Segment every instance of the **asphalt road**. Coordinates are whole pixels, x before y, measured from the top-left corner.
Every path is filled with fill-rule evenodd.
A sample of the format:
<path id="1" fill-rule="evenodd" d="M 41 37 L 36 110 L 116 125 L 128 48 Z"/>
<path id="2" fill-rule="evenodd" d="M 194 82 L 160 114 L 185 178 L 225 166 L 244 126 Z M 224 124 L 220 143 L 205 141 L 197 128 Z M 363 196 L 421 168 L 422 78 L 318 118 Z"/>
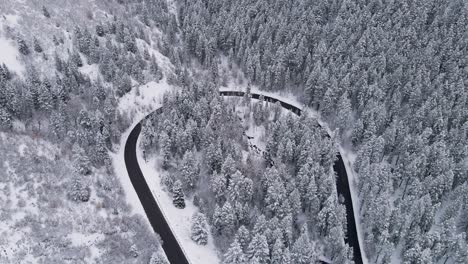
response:
<path id="1" fill-rule="evenodd" d="M 130 179 L 153 229 L 162 238 L 162 246 L 168 259 L 171 264 L 188 264 L 188 261 L 164 217 L 151 192 L 142 173 L 137 160 L 136 146 L 141 130 L 141 122 L 134 127 L 129 136 L 125 145 L 125 150 L 124 157 L 126 166 Z"/>
<path id="2" fill-rule="evenodd" d="M 153 229 L 162 239 L 162 245 L 167 257 L 171 264 L 188 264 L 188 261 L 157 204 L 149 188 L 138 164 L 137 158 L 136 147 L 137 141 L 141 131 L 141 122 L 134 127 L 129 136 L 125 145 L 125 163 L 130 179 Z M 333 167 L 337 176 L 336 180 L 337 192 L 343 196 L 345 201 L 347 224 L 347 235 L 344 242 L 353 248 L 354 260 L 356 264 L 361 264 L 362 260 L 360 250 L 356 228 L 351 195 L 349 187 L 349 182 L 344 163 L 339 152 Z M 263 95 L 264 100 L 273 103 L 279 102 L 283 108 L 288 109 L 300 117 L 302 110 L 292 105 L 269 96 Z M 245 93 L 241 91 L 220 91 L 220 96 L 233 96 L 242 97 Z M 256 99 L 260 99 L 261 94 L 251 93 L 252 98 Z M 155 113 L 161 113 L 163 108 L 159 108 Z"/>

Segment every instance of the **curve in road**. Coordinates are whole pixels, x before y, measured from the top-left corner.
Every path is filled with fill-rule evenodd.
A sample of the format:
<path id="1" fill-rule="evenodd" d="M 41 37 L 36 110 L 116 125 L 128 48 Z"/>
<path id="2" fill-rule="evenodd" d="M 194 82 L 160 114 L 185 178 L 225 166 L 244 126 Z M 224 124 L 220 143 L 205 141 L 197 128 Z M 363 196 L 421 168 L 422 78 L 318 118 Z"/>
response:
<path id="1" fill-rule="evenodd" d="M 337 176 L 336 179 L 337 192 L 343 196 L 345 201 L 347 224 L 347 236 L 345 237 L 345 241 L 349 246 L 353 248 L 354 262 L 357 264 L 362 264 L 362 258 L 357 232 L 356 223 L 355 221 L 353 204 L 350 190 L 348 177 L 344 163 L 340 153 L 337 153 L 335 162 L 333 168 Z M 264 101 L 275 103 L 279 102 L 283 108 L 287 109 L 299 116 L 302 114 L 302 110 L 294 105 L 284 102 L 276 98 L 269 96 L 255 93 L 251 93 L 251 98 L 259 100 L 262 95 Z M 220 91 L 220 96 L 230 96 L 243 97 L 246 93 L 242 91 Z"/>
<path id="2" fill-rule="evenodd" d="M 136 150 L 138 138 L 140 134 L 142 126 L 140 121 L 132 130 L 125 145 L 124 156 L 126 166 L 130 179 L 153 229 L 162 238 L 162 246 L 170 263 L 175 264 L 189 264 L 189 262 L 171 230 L 162 212 L 154 198 L 150 189 L 148 186 L 138 163 Z M 353 248 L 354 258 L 355 263 L 360 264 L 362 260 L 355 222 L 353 205 L 350 191 L 348 178 L 343 160 L 339 152 L 333 167 L 337 175 L 336 186 L 337 184 L 337 192 L 343 196 L 345 201 L 347 224 L 347 236 L 344 242 Z M 283 108 L 287 109 L 299 116 L 302 114 L 302 110 L 294 105 L 284 102 L 276 98 L 269 96 L 255 93 L 251 93 L 251 97 L 258 100 L 263 95 L 263 100 L 274 103 L 279 102 Z M 220 91 L 220 96 L 234 96 L 241 97 L 245 95 L 245 92 L 239 91 Z M 158 114 L 162 112 L 162 107 L 154 112 Z"/>
<path id="3" fill-rule="evenodd" d="M 162 247 L 170 263 L 175 264 L 190 264 L 184 254 L 182 249 L 171 230 L 161 210 L 156 202 L 139 166 L 137 158 L 137 143 L 142 127 L 141 123 L 138 123 L 133 129 L 130 134 L 125 145 L 124 157 L 127 170 L 131 181 L 151 225 L 153 229 L 162 238 Z"/>

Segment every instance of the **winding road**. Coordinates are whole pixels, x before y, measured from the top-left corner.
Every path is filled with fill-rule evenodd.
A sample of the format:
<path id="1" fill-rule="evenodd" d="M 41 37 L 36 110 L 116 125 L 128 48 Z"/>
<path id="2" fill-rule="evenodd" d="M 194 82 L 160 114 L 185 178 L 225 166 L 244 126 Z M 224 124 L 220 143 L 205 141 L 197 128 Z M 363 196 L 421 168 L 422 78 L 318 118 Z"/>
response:
<path id="1" fill-rule="evenodd" d="M 337 153 L 335 162 L 333 168 L 336 174 L 336 180 L 337 192 L 343 196 L 345 201 L 347 224 L 347 236 L 345 237 L 345 241 L 349 246 L 353 248 L 354 262 L 357 264 L 363 264 L 357 232 L 356 224 L 352 199 L 349 185 L 349 181 L 345 165 L 340 153 Z M 251 93 L 251 98 L 259 100 L 262 95 L 264 101 L 275 103 L 279 102 L 283 108 L 287 109 L 299 116 L 302 114 L 302 110 L 299 108 L 293 105 L 270 96 L 255 93 Z M 220 91 L 220 96 L 234 96 L 241 97 L 245 95 L 245 92 L 241 91 Z M 326 134 L 329 138 L 330 135 Z"/>
<path id="2" fill-rule="evenodd" d="M 126 142 L 125 146 L 124 157 L 126 166 L 130 179 L 135 190 L 154 231 L 162 238 L 162 247 L 167 257 L 171 264 L 189 264 L 189 263 L 183 251 L 171 230 L 161 210 L 156 202 L 139 166 L 137 158 L 137 146 L 138 138 L 140 134 L 142 126 L 140 121 L 132 130 Z"/>
<path id="3" fill-rule="evenodd" d="M 189 262 L 171 230 L 162 212 L 154 198 L 139 166 L 137 158 L 137 142 L 142 128 L 141 121 L 132 130 L 125 144 L 124 157 L 126 166 L 130 179 L 153 229 L 162 238 L 162 247 L 165 252 L 167 257 L 171 264 L 188 264 Z M 333 168 L 337 176 L 336 178 L 337 192 L 343 196 L 345 201 L 347 224 L 347 235 L 344 242 L 353 248 L 354 260 L 356 264 L 361 264 L 362 260 L 355 221 L 354 212 L 348 177 L 343 160 L 338 152 Z M 302 110 L 295 106 L 270 96 L 255 93 L 251 93 L 252 99 L 259 99 L 263 95 L 263 100 L 274 103 L 279 102 L 283 108 L 287 109 L 299 116 L 302 114 Z M 220 91 L 220 96 L 234 96 L 241 97 L 246 94 L 241 91 Z M 162 107 L 154 112 L 158 114 L 162 112 Z"/>

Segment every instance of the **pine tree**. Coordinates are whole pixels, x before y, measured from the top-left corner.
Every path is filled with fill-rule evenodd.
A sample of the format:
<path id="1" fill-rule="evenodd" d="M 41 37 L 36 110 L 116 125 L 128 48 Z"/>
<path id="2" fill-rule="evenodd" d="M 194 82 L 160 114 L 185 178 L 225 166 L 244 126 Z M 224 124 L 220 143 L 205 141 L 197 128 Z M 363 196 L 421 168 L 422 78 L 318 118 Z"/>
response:
<path id="1" fill-rule="evenodd" d="M 211 191 L 214 193 L 215 197 L 219 200 L 225 195 L 227 188 L 227 179 L 224 175 L 223 173 L 219 174 L 216 172 L 214 172 L 211 178 L 210 187 Z"/>
<path id="2" fill-rule="evenodd" d="M 232 201 L 235 201 L 248 202 L 251 198 L 253 194 L 253 184 L 252 180 L 247 178 L 240 173 L 240 171 L 236 171 L 232 176 L 230 181 L 228 191 L 229 189 L 229 195 Z"/>
<path id="3" fill-rule="evenodd" d="M 291 256 L 289 249 L 290 248 L 286 248 L 283 252 L 282 258 L 282 262 L 280 263 L 285 264 L 291 264 L 293 263 L 291 259 L 292 259 Z"/>
<path id="4" fill-rule="evenodd" d="M 194 190 L 198 181 L 198 179 L 199 171 L 197 162 L 192 152 L 193 151 L 187 151 L 184 155 L 180 171 L 184 184 L 185 185 L 187 190 Z"/>
<path id="5" fill-rule="evenodd" d="M 75 169 L 79 174 L 83 175 L 87 175 L 91 173 L 91 165 L 88 157 L 83 149 L 79 145 L 75 143 L 72 149 L 74 164 Z"/>
<path id="6" fill-rule="evenodd" d="M 347 129 L 351 129 L 352 113 L 351 103 L 346 92 L 341 97 L 338 104 L 338 111 L 339 111 L 337 115 L 337 126 L 340 130 L 342 132 Z"/>
<path id="7" fill-rule="evenodd" d="M 70 200 L 77 202 L 88 202 L 90 197 L 90 188 L 84 184 L 83 183 L 77 176 L 72 176 L 73 178 L 71 182 L 70 189 L 67 195 Z"/>
<path id="8" fill-rule="evenodd" d="M 175 181 L 173 186 L 172 189 L 173 199 L 173 203 L 176 208 L 183 209 L 185 208 L 185 202 L 184 193 L 182 189 L 182 184 L 179 179 L 178 181 Z"/>
<path id="9" fill-rule="evenodd" d="M 96 164 L 100 165 L 104 164 L 105 161 L 108 157 L 108 151 L 106 145 L 106 138 L 101 134 L 103 133 L 98 132 L 96 138 L 96 143 L 93 149 L 93 159 Z"/>
<path id="10" fill-rule="evenodd" d="M 10 129 L 12 126 L 12 117 L 10 113 L 4 108 L 1 105 L 0 108 L 0 128 L 6 129 Z"/>
<path id="11" fill-rule="evenodd" d="M 238 229 L 236 236 L 236 238 L 240 245 L 243 250 L 246 250 L 249 243 L 250 243 L 250 239 L 251 239 L 249 230 L 243 225 Z"/>
<path id="12" fill-rule="evenodd" d="M 236 218 L 234 214 L 234 211 L 232 206 L 229 202 L 225 202 L 223 206 L 224 207 L 220 207 L 216 206 L 215 211 L 213 217 L 213 227 L 216 232 L 216 233 L 221 234 L 228 236 L 232 235 L 235 229 L 236 222 Z"/>
<path id="13" fill-rule="evenodd" d="M 247 264 L 247 259 L 241 248 L 241 247 L 237 239 L 234 239 L 226 253 L 225 252 L 224 257 L 223 264 Z"/>
<path id="14" fill-rule="evenodd" d="M 282 216 L 286 213 L 287 213 L 284 207 L 283 206 L 284 202 L 287 201 L 286 191 L 284 187 L 283 181 L 279 178 L 275 179 L 270 183 L 272 184 L 267 187 L 267 192 L 265 198 L 265 203 L 266 207 L 269 211 L 275 215 Z"/>
<path id="15" fill-rule="evenodd" d="M 283 252 L 284 244 L 282 240 L 283 239 L 277 239 L 273 246 L 271 254 L 271 257 L 270 264 L 283 264 L 282 260 L 283 256 Z"/>
<path id="16" fill-rule="evenodd" d="M 159 251 L 152 253 L 149 263 L 150 264 L 169 264 L 164 255 Z"/>
<path id="17" fill-rule="evenodd" d="M 159 145 L 163 159 L 162 166 L 163 169 L 168 169 L 171 155 L 171 142 L 169 137 L 166 132 L 162 132 L 159 138 Z"/>
<path id="18" fill-rule="evenodd" d="M 260 234 L 256 234 L 253 238 L 248 247 L 247 252 L 249 258 L 258 258 L 259 263 L 265 264 L 268 263 L 269 257 L 269 249 L 266 237 L 264 235 Z"/>
<path id="19" fill-rule="evenodd" d="M 46 7 L 44 6 L 42 6 L 42 12 L 43 14 L 46 18 L 50 18 L 50 14 Z"/>
<path id="20" fill-rule="evenodd" d="M 208 242 L 208 229 L 206 220 L 205 216 L 201 213 L 195 213 L 192 217 L 191 235 L 191 239 L 200 245 L 206 245 Z"/>
<path id="21" fill-rule="evenodd" d="M 71 56 L 71 60 L 74 64 L 75 65 L 78 67 L 82 67 L 83 66 L 83 62 L 79 53 L 75 51 L 74 51 Z"/>
<path id="22" fill-rule="evenodd" d="M 43 50 L 40 44 L 38 39 L 35 36 L 33 39 L 33 43 L 34 51 L 38 53 L 41 53 Z"/>
<path id="23" fill-rule="evenodd" d="M 18 38 L 18 46 L 20 53 L 24 55 L 28 55 L 30 54 L 30 50 L 25 40 L 24 40 L 20 38 Z"/>
<path id="24" fill-rule="evenodd" d="M 315 260 L 315 254 L 313 246 L 311 242 L 310 241 L 308 233 L 306 226 L 303 227 L 301 231 L 301 235 L 299 237 L 295 242 L 292 248 L 292 258 L 294 261 L 294 263 L 301 264 L 306 264 L 313 263 Z"/>

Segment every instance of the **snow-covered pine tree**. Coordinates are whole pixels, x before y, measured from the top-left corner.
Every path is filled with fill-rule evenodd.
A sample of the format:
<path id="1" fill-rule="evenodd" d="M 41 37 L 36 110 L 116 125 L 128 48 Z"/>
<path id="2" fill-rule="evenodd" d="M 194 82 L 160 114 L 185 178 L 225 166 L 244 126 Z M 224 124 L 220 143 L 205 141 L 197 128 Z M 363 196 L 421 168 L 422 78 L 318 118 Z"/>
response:
<path id="1" fill-rule="evenodd" d="M 38 39 L 35 36 L 33 39 L 33 47 L 35 52 L 39 53 L 43 52 L 43 50 Z"/>
<path id="2" fill-rule="evenodd" d="M 80 174 L 83 175 L 87 175 L 91 173 L 91 165 L 90 161 L 83 148 L 82 148 L 76 143 L 75 143 L 72 148 L 72 152 L 74 163 L 75 170 Z"/>
<path id="3" fill-rule="evenodd" d="M 50 18 L 50 14 L 46 7 L 44 6 L 42 6 L 42 12 L 43 14 L 46 18 Z"/>
<path id="4" fill-rule="evenodd" d="M 314 262 L 316 257 L 315 254 L 315 250 L 309 238 L 308 230 L 306 226 L 304 226 L 301 231 L 301 233 L 299 237 L 294 243 L 291 250 L 293 262 L 299 264 L 307 264 L 312 263 Z"/>
<path id="5" fill-rule="evenodd" d="M 251 258 L 257 258 L 259 262 L 259 263 L 264 264 L 268 263 L 269 259 L 269 249 L 266 237 L 262 234 L 257 233 L 253 238 L 248 247 L 247 251 L 247 255 Z"/>
<path id="6" fill-rule="evenodd" d="M 249 230 L 243 225 L 238 229 L 236 236 L 236 238 L 240 245 L 243 250 L 246 250 L 251 239 Z"/>
<path id="7" fill-rule="evenodd" d="M 223 198 L 226 193 L 227 187 L 227 179 L 223 173 L 218 173 L 215 171 L 211 177 L 210 186 L 211 191 L 214 193 L 216 199 L 221 200 L 222 196 Z"/>
<path id="8" fill-rule="evenodd" d="M 201 213 L 195 213 L 192 217 L 191 234 L 191 239 L 200 245 L 206 245 L 208 242 L 208 226 L 205 216 Z"/>
<path id="9" fill-rule="evenodd" d="M 28 55 L 30 54 L 30 50 L 25 40 L 21 38 L 18 38 L 18 48 L 20 53 L 24 55 Z"/>
<path id="10" fill-rule="evenodd" d="M 181 166 L 180 171 L 183 182 L 186 187 L 186 190 L 193 191 L 196 187 L 198 180 L 199 173 L 198 164 L 192 151 L 187 151 L 184 155 L 183 157 Z"/>
<path id="11" fill-rule="evenodd" d="M 224 255 L 223 264 L 247 264 L 247 258 L 242 250 L 242 249 L 237 239 L 234 239 L 226 253 Z"/>
<path id="12" fill-rule="evenodd" d="M 184 193 L 182 188 L 182 184 L 180 180 L 176 180 L 172 188 L 173 199 L 173 203 L 176 208 L 183 209 L 185 208 L 185 200 Z"/>
<path id="13" fill-rule="evenodd" d="M 150 260 L 148 264 L 169 264 L 165 257 L 159 250 L 158 251 L 153 253 L 151 256 Z"/>

